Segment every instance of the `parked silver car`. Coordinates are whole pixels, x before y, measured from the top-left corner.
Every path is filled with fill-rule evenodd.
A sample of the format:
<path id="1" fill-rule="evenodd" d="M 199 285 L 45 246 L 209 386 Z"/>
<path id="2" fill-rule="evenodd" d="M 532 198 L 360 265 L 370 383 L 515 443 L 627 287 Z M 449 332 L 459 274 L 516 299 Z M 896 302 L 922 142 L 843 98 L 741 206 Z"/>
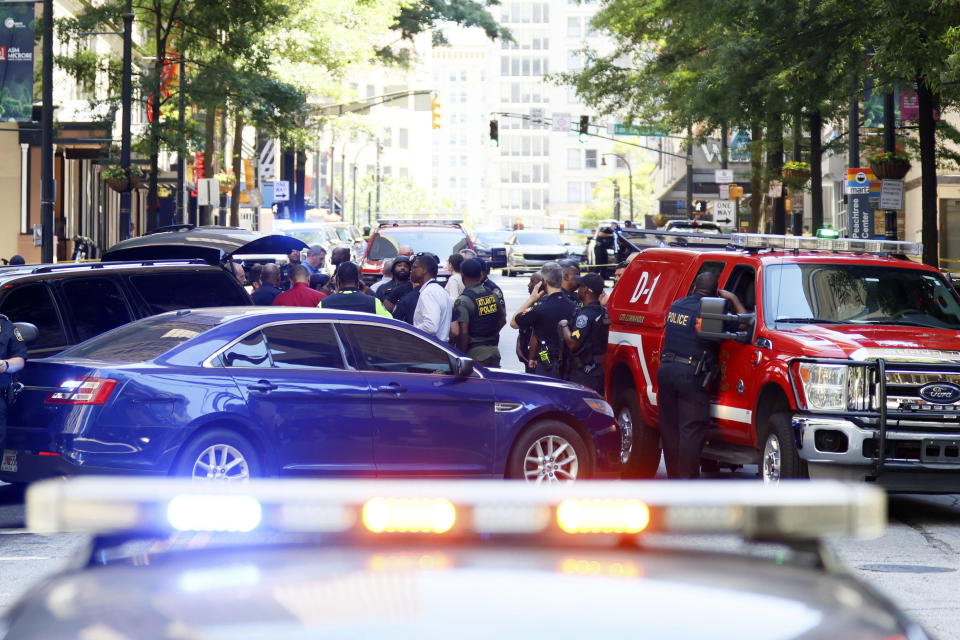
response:
<path id="1" fill-rule="evenodd" d="M 525 230 L 518 230 L 513 233 L 506 243 L 507 264 L 502 273 L 509 277 L 524 272 L 529 272 L 539 269 L 545 262 L 569 259 L 579 259 L 581 251 L 569 243 L 565 243 L 557 232 L 549 231 Z"/>

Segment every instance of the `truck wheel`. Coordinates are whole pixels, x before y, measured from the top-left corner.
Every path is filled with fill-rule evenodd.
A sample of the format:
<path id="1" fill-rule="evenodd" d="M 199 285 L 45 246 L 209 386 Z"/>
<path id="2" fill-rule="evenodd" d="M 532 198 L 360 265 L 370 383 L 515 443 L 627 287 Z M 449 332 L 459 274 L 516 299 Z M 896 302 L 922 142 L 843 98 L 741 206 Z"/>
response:
<path id="1" fill-rule="evenodd" d="M 764 482 L 776 484 L 781 480 L 807 478 L 807 470 L 804 461 L 800 459 L 796 445 L 796 440 L 791 425 L 790 413 L 785 412 L 771 414 L 766 424 L 758 433 L 758 444 L 761 453 L 760 470 L 760 476 Z"/>
<path id="2" fill-rule="evenodd" d="M 235 432 L 225 429 L 215 429 L 201 434 L 189 442 L 183 449 L 174 470 L 174 475 L 201 480 L 240 482 L 264 475 L 254 447 L 247 439 Z"/>
<path id="3" fill-rule="evenodd" d="M 589 451 L 581 436 L 571 426 L 556 420 L 543 420 L 535 423 L 521 434 L 514 446 L 507 464 L 506 473 L 507 478 L 521 479 L 538 484 L 568 483 L 591 476 Z"/>
<path id="4" fill-rule="evenodd" d="M 662 450 L 659 430 L 649 427 L 644 423 L 635 391 L 631 389 L 624 389 L 617 397 L 614 413 L 617 421 L 621 428 L 628 427 L 632 428 L 632 445 L 627 462 L 623 464 L 621 476 L 625 478 L 637 478 L 646 479 L 653 478 L 656 474 L 660 464 Z"/>

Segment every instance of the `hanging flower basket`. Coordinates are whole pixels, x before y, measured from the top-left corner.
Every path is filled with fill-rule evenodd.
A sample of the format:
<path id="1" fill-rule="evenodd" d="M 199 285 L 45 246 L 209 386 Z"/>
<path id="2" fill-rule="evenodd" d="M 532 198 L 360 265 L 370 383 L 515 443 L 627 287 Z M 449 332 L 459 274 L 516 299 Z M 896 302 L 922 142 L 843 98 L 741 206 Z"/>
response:
<path id="1" fill-rule="evenodd" d="M 901 180 L 906 176 L 911 167 L 909 156 L 907 154 L 896 152 L 884 152 L 884 153 L 873 155 L 868 158 L 869 165 L 875 176 L 879 179 Z"/>
<path id="2" fill-rule="evenodd" d="M 232 192 L 236 184 L 236 179 L 232 173 L 216 173 L 213 177 L 218 180 L 219 185 L 219 189 L 222 194 L 226 194 Z"/>
<path id="3" fill-rule="evenodd" d="M 138 167 L 129 167 L 125 169 L 118 165 L 113 165 L 104 170 L 102 174 L 106 184 L 112 190 L 123 193 L 131 191 L 139 186 L 143 173 Z"/>
<path id="4" fill-rule="evenodd" d="M 781 174 L 783 181 L 790 189 L 795 191 L 804 189 L 811 176 L 811 172 L 808 163 L 802 162 L 787 162 L 783 168 Z"/>

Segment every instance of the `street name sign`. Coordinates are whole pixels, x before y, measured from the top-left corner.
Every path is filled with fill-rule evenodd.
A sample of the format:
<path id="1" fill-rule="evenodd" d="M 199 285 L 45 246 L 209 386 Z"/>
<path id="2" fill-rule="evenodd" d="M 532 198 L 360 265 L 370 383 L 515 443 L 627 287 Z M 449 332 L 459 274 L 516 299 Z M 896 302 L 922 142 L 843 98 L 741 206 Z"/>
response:
<path id="1" fill-rule="evenodd" d="M 882 181 L 879 209 L 889 211 L 898 211 L 903 208 L 903 200 L 904 180 L 892 180 L 884 179 Z"/>

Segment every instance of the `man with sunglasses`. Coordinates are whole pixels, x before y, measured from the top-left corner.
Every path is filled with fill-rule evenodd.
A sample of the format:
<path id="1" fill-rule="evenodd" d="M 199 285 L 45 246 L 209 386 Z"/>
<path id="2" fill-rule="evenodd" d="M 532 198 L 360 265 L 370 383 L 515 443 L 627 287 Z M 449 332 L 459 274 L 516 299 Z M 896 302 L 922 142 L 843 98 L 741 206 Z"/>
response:
<path id="1" fill-rule="evenodd" d="M 414 256 L 411 278 L 416 283 L 421 283 L 419 290 L 419 296 L 414 313 L 413 326 L 445 342 L 449 340 L 452 317 L 453 303 L 445 289 L 436 279 L 439 267 L 439 260 L 437 256 L 431 253 L 419 253 Z"/>

